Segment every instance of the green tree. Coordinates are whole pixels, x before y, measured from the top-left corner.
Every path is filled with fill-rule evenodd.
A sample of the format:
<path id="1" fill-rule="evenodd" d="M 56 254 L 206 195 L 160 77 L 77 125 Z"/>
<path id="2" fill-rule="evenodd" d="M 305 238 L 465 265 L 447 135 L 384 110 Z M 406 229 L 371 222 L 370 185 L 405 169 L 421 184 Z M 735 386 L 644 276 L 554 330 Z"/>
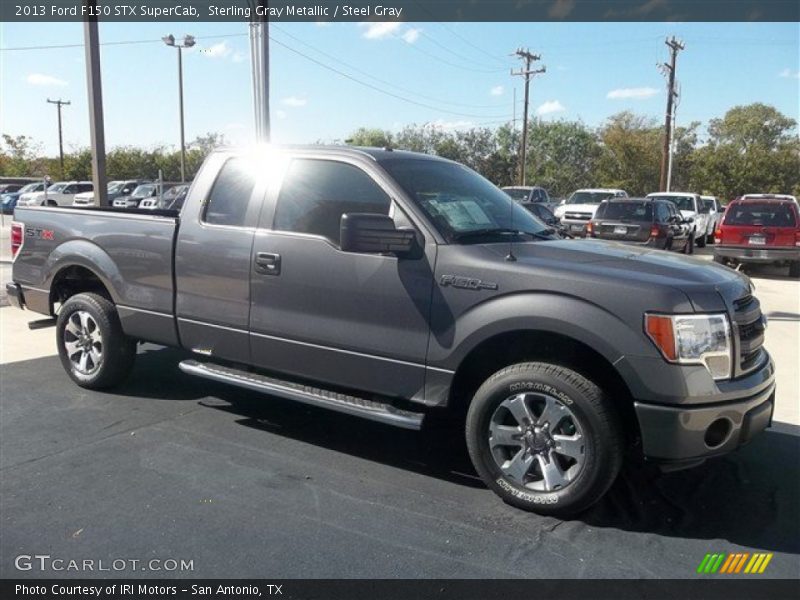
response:
<path id="1" fill-rule="evenodd" d="M 600 129 L 599 134 L 602 150 L 594 175 L 595 181 L 594 186 L 620 188 L 625 190 L 631 195 L 640 196 L 658 190 L 660 183 L 660 171 L 663 141 L 661 128 L 657 124 L 654 119 L 638 115 L 628 111 L 624 111 L 610 117 Z"/>
<path id="2" fill-rule="evenodd" d="M 392 146 L 392 135 L 389 131 L 376 128 L 368 128 L 362 127 L 357 130 L 347 139 L 346 143 L 353 146 L 372 147 L 388 147 Z"/>

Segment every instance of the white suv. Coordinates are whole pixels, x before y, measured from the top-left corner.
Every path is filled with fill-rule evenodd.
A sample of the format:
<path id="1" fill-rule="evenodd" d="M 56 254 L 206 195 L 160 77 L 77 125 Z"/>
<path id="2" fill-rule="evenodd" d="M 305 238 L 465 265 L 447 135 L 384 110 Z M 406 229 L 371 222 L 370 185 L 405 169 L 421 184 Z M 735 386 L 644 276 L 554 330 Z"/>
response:
<path id="1" fill-rule="evenodd" d="M 72 205 L 74 197 L 77 194 L 93 190 L 93 186 L 92 182 L 84 181 L 73 181 L 71 182 L 58 182 L 53 184 L 44 191 L 28 195 L 18 201 L 18 206 L 68 206 Z"/>
<path id="2" fill-rule="evenodd" d="M 566 232 L 574 236 L 585 236 L 587 223 L 592 220 L 601 202 L 613 198 L 628 198 L 627 191 L 619 189 L 592 188 L 590 189 L 580 189 L 574 192 L 554 210 L 555 215 L 561 222 Z"/>
<path id="3" fill-rule="evenodd" d="M 707 238 L 709 211 L 703 204 L 701 197 L 698 194 L 685 192 L 657 192 L 648 194 L 647 198 L 657 198 L 671 201 L 675 204 L 683 217 L 688 220 L 692 218 L 692 226 L 693 236 L 691 238 L 698 247 L 705 247 Z"/>

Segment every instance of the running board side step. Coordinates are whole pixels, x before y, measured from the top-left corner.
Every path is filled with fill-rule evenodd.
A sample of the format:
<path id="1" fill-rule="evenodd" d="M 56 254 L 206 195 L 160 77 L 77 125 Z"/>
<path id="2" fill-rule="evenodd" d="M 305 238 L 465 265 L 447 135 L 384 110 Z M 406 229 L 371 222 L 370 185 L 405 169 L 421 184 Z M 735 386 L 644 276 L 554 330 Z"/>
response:
<path id="1" fill-rule="evenodd" d="M 397 408 L 389 404 L 278 379 L 246 371 L 209 363 L 201 363 L 195 360 L 183 360 L 178 367 L 185 373 L 257 391 L 375 421 L 403 428 L 415 430 L 421 429 L 424 414 Z"/>

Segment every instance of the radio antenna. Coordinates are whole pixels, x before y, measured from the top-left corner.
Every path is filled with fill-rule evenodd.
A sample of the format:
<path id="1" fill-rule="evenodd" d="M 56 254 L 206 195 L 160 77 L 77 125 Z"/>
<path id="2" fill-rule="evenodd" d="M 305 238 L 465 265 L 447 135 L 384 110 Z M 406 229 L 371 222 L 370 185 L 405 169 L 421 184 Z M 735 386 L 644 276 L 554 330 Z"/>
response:
<path id="1" fill-rule="evenodd" d="M 509 196 L 510 202 L 510 228 L 512 231 L 510 232 L 509 249 L 507 256 L 504 259 L 509 262 L 514 262 L 517 260 L 513 252 L 514 235 L 516 236 L 514 225 L 514 217 L 516 200 L 515 200 Z"/>

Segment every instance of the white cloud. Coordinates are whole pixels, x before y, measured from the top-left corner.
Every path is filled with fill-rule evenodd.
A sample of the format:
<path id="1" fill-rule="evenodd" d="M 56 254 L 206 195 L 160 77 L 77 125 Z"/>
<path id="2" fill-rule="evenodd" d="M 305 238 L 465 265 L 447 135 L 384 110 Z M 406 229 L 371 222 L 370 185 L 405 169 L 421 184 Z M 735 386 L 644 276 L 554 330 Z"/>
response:
<path id="1" fill-rule="evenodd" d="M 278 109 L 275 113 L 278 119 L 284 119 L 287 117 L 287 113 L 285 111 Z"/>
<path id="2" fill-rule="evenodd" d="M 537 115 L 541 116 L 565 111 L 567 109 L 557 100 L 550 101 L 546 101 L 537 108 L 536 113 Z"/>
<path id="3" fill-rule="evenodd" d="M 222 41 L 211 46 L 207 48 L 201 50 L 201 54 L 207 57 L 212 58 L 224 58 L 228 56 L 232 53 L 232 49 L 228 45 L 227 41 Z"/>
<path id="4" fill-rule="evenodd" d="M 438 119 L 438 120 L 426 123 L 430 128 L 448 130 L 470 127 L 474 126 L 473 122 L 468 120 L 448 121 L 442 119 Z"/>
<path id="5" fill-rule="evenodd" d="M 57 86 L 62 87 L 67 85 L 67 82 L 63 80 L 53 76 L 37 73 L 31 73 L 26 78 L 27 83 L 38 86 Z"/>
<path id="6" fill-rule="evenodd" d="M 402 34 L 402 39 L 408 43 L 413 44 L 419 37 L 422 29 L 416 28 L 410 28 Z"/>
<path id="7" fill-rule="evenodd" d="M 658 89 L 650 87 L 641 87 L 637 88 L 622 88 L 609 91 L 607 95 L 607 99 L 647 99 L 656 95 L 660 92 Z"/>
<path id="8" fill-rule="evenodd" d="M 562 19 L 569 15 L 574 8 L 575 2 L 574 0 L 557 0 L 555 2 L 548 12 L 550 17 L 556 19 Z"/>
<path id="9" fill-rule="evenodd" d="M 364 23 L 359 23 L 358 27 L 365 29 L 363 37 L 367 39 L 382 39 L 390 36 L 394 34 L 394 32 L 400 28 L 402 24 L 399 22 L 366 22 Z"/>
<path id="10" fill-rule="evenodd" d="M 779 77 L 783 78 L 800 79 L 800 71 L 793 71 L 787 67 L 779 73 Z"/>
<path id="11" fill-rule="evenodd" d="M 502 96 L 505 90 L 504 86 L 500 85 L 499 85 L 492 87 L 490 90 L 490 95 L 493 96 Z"/>
<path id="12" fill-rule="evenodd" d="M 295 107 L 301 107 L 307 105 L 308 102 L 306 98 L 295 96 L 288 96 L 290 97 L 283 98 L 281 102 L 286 106 Z"/>

